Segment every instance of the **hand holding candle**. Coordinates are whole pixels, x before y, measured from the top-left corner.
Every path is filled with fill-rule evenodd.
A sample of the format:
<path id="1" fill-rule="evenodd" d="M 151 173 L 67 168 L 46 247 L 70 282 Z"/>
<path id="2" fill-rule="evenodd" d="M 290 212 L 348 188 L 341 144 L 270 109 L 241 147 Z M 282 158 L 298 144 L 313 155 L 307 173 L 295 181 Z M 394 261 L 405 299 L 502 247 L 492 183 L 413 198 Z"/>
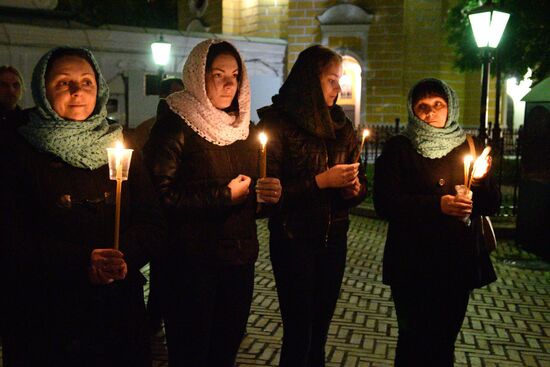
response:
<path id="1" fill-rule="evenodd" d="M 119 245 L 120 219 L 121 193 L 122 185 L 122 181 L 128 180 L 131 157 L 133 150 L 123 148 L 122 142 L 117 142 L 115 148 L 107 148 L 109 167 L 109 176 L 111 180 L 116 180 L 116 199 L 115 218 L 114 241 L 114 248 L 118 249 Z"/>
<path id="2" fill-rule="evenodd" d="M 272 204 L 276 204 L 279 200 L 282 192 L 282 187 L 278 178 L 267 177 L 258 179 L 255 187 L 257 198 L 257 202 Z"/>
<path id="3" fill-rule="evenodd" d="M 459 216 L 464 223 L 470 224 L 471 202 L 473 194 L 470 189 L 473 178 L 481 178 L 487 173 L 489 166 L 488 154 L 490 153 L 491 147 L 487 146 L 479 157 L 475 161 L 473 155 L 466 155 L 464 158 L 464 185 L 455 185 L 456 192 L 457 192 L 453 200 L 449 202 L 448 198 L 452 198 L 452 196 L 446 196 L 442 198 L 441 204 L 442 210 L 445 214 Z M 472 166 L 472 161 L 474 161 L 473 167 Z"/>

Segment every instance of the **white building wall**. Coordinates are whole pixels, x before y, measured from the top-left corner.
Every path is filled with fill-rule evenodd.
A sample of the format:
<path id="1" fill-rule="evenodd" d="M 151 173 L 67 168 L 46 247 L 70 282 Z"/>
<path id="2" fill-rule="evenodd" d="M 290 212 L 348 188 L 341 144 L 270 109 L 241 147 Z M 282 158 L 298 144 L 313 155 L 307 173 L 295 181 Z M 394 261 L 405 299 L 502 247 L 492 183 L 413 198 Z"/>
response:
<path id="1" fill-rule="evenodd" d="M 0 64 L 10 64 L 18 68 L 24 76 L 26 90 L 23 102 L 25 108 L 33 105 L 30 89 L 30 82 L 34 66 L 40 57 L 51 48 L 63 45 L 86 47 L 94 53 L 111 88 L 111 97 L 118 99 L 118 117 L 124 122 L 124 86 L 121 75 L 127 76 L 129 83 L 129 126 L 133 127 L 155 114 L 158 97 L 145 95 L 145 74 L 157 73 L 157 68 L 152 59 L 150 44 L 159 38 L 161 32 L 165 41 L 172 43 L 172 52 L 171 61 L 165 68 L 167 75 L 180 76 L 183 65 L 191 49 L 198 43 L 207 38 L 223 38 L 232 42 L 243 55 L 249 74 L 252 91 L 252 120 L 257 121 L 256 109 L 271 103 L 269 98 L 277 92 L 283 81 L 283 72 L 286 42 L 278 39 L 227 37 L 216 34 L 180 32 L 176 31 L 118 26 L 109 26 L 91 29 L 79 29 L 49 28 L 22 24 L 0 23 Z"/>

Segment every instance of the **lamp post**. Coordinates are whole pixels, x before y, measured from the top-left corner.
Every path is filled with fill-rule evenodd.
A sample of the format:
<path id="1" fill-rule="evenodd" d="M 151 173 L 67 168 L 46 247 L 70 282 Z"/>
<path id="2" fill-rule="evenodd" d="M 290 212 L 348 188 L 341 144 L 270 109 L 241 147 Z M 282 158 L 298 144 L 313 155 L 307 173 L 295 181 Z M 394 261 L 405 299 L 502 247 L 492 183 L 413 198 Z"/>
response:
<path id="1" fill-rule="evenodd" d="M 170 57 L 171 47 L 171 43 L 165 42 L 161 34 L 159 41 L 153 42 L 151 45 L 151 50 L 153 55 L 153 59 L 156 65 L 159 67 L 158 72 L 158 86 L 160 86 L 160 83 L 165 76 L 164 66 L 168 64 Z"/>
<path id="2" fill-rule="evenodd" d="M 499 43 L 509 18 L 510 14 L 497 10 L 491 0 L 488 0 L 484 5 L 472 11 L 468 15 L 477 45 L 481 50 L 482 54 L 482 82 L 479 131 L 479 136 L 484 142 L 487 138 L 488 90 L 490 67 L 491 49 L 495 49 Z"/>

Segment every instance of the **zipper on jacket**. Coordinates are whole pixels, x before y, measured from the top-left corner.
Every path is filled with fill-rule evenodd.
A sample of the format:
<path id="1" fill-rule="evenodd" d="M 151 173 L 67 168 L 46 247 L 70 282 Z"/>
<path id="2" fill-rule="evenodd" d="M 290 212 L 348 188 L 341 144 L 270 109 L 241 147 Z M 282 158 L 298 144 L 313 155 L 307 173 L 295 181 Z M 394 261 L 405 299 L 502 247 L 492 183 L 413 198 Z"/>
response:
<path id="1" fill-rule="evenodd" d="M 328 202 L 328 221 L 326 230 L 325 234 L 325 238 L 324 247 L 327 248 L 328 246 L 329 233 L 331 225 L 331 202 L 330 197 L 329 195 Z M 325 139 L 323 142 L 325 150 L 325 169 L 328 170 L 329 168 L 329 163 L 328 150 Z"/>

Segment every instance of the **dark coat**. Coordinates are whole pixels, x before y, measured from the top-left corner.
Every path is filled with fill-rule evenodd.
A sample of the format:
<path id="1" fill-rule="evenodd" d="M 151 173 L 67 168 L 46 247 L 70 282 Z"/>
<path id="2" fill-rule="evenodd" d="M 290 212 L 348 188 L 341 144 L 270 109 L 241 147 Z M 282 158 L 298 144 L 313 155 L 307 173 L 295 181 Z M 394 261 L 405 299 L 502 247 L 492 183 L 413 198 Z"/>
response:
<path id="1" fill-rule="evenodd" d="M 345 239 L 349 225 L 349 208 L 357 205 L 366 197 L 366 178 L 361 165 L 359 175 L 361 185 L 361 190 L 358 196 L 349 200 L 343 200 L 339 189 L 319 189 L 315 180 L 316 175 L 337 164 L 348 164 L 353 162 L 359 148 L 357 139 L 351 121 L 347 120 L 340 129 L 335 130 L 336 138 L 321 138 L 311 133 L 294 123 L 278 108 L 271 106 L 259 110 L 260 126 L 269 137 L 267 148 L 267 175 L 281 179 L 283 191 L 278 210 L 270 216 L 269 227 L 272 234 L 278 237 L 292 239 L 312 239 L 326 241 L 329 234 Z"/>
<path id="2" fill-rule="evenodd" d="M 5 134 L 6 130 L 10 130 L 13 132 L 22 124 L 26 121 L 26 113 L 17 105 L 14 110 L 7 110 L 0 106 L 0 130 L 2 134 Z"/>
<path id="3" fill-rule="evenodd" d="M 227 146 L 220 146 L 210 143 L 195 132 L 176 114 L 172 112 L 165 101 L 161 101 L 159 105 L 157 121 L 152 130 L 149 140 L 144 149 L 146 163 L 151 173 L 153 182 L 160 195 L 161 203 L 165 210 L 170 229 L 170 246 L 169 255 L 175 259 L 181 256 L 198 256 L 211 261 L 229 265 L 241 265 L 254 263 L 258 254 L 258 243 L 256 235 L 255 213 L 256 209 L 255 193 L 252 185 L 247 199 L 243 204 L 231 205 L 231 191 L 226 185 L 241 173 L 255 179 L 257 178 L 259 145 L 256 132 L 252 126 L 247 140 L 239 140 Z"/>
<path id="4" fill-rule="evenodd" d="M 159 250 L 164 233 L 164 225 L 154 191 L 139 155 L 132 156 L 129 180 L 122 184 L 121 233 L 120 248 L 128 265 L 128 274 L 125 280 L 115 282 L 109 285 L 92 285 L 87 278 L 92 249 L 113 247 L 116 182 L 109 180 L 108 164 L 94 170 L 79 169 L 67 164 L 51 154 L 39 152 L 19 136 L 15 144 L 16 161 L 12 168 L 10 195 L 15 208 L 15 239 L 9 246 L 3 263 L 11 277 L 9 296 L 3 299 L 8 303 L 10 321 L 8 342 L 14 342 L 16 365 L 66 366 L 110 366 L 114 364 L 129 366 L 149 366 L 148 341 L 144 321 L 143 287 L 145 280 L 139 270 Z"/>
<path id="5" fill-rule="evenodd" d="M 0 105 L 0 172 L 2 172 L 2 177 L 0 180 L 0 193 L 7 193 L 11 184 L 6 178 L 11 168 L 15 154 L 13 146 L 16 135 L 16 128 L 22 124 L 25 120 L 25 113 L 17 106 L 15 110 L 5 110 Z M 14 215 L 13 201 L 8 195 L 2 194 L 0 197 L 0 223 L 0 265 L 5 261 L 7 248 L 7 244 L 13 241 Z M 6 273 L 6 269 L 0 266 L 0 287 L 0 291 L 4 292 L 6 286 L 9 285 L 9 274 Z M 3 324 L 4 319 L 3 315 L 6 315 L 5 306 L 5 302 L 0 302 L 0 338 L 4 329 Z"/>
<path id="6" fill-rule="evenodd" d="M 387 142 L 381 155 L 376 162 L 374 184 L 374 205 L 378 214 L 389 221 L 383 264 L 383 283 L 391 285 L 422 284 L 460 284 L 470 288 L 475 288 L 495 280 L 492 276 L 481 280 L 476 270 L 481 263 L 492 271 L 492 267 L 486 251 L 478 252 L 472 229 L 455 217 L 444 215 L 440 208 L 440 198 L 444 195 L 455 195 L 455 185 L 464 184 L 463 157 L 469 153 L 469 145 L 465 142 L 440 159 L 428 159 L 417 153 L 408 139 L 398 134 Z M 495 213 L 500 203 L 500 194 L 490 171 L 487 176 L 472 188 L 473 194 L 473 208 L 472 219 L 479 215 L 490 215 Z M 476 147 L 479 156 L 482 147 Z"/>

